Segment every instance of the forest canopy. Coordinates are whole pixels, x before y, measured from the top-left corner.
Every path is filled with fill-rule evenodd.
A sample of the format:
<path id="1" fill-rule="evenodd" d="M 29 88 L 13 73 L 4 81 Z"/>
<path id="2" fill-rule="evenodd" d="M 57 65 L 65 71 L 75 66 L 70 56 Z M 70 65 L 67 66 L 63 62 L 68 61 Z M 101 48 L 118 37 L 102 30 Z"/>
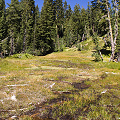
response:
<path id="1" fill-rule="evenodd" d="M 67 1 L 63 2 L 62 0 L 44 0 L 43 6 L 40 12 L 38 6 L 39 5 L 35 6 L 35 0 L 21 0 L 19 3 L 19 0 L 11 0 L 11 2 L 6 9 L 5 4 L 5 0 L 0 0 L 0 56 L 3 57 L 19 53 L 27 53 L 35 55 L 45 55 L 55 51 L 63 51 L 64 47 L 78 46 L 81 42 L 86 40 L 92 37 L 93 41 L 96 46 L 95 51 L 94 57 L 102 59 L 101 50 L 99 47 L 98 41 L 99 41 L 98 37 L 101 37 L 104 43 L 105 49 L 110 46 L 111 54 L 110 61 L 114 61 L 116 58 L 120 61 L 120 4 L 120 0 L 114 0 L 111 1 L 107 0 L 92 0 L 88 5 L 87 9 L 81 8 L 79 4 L 74 5 L 74 10 L 72 10 L 70 5 L 67 4 Z"/>

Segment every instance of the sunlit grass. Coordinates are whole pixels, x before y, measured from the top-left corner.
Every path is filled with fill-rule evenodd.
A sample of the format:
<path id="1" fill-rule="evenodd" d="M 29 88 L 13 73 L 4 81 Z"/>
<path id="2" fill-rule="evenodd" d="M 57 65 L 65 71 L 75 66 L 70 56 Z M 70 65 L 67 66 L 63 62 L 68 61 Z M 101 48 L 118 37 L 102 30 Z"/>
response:
<path id="1" fill-rule="evenodd" d="M 120 117 L 119 112 L 120 114 L 120 109 L 119 105 L 120 101 L 120 63 L 107 62 L 108 58 L 105 56 L 105 62 L 94 62 L 90 51 L 77 51 L 73 49 L 63 51 L 58 53 L 52 53 L 46 56 L 34 57 L 28 59 L 14 58 L 17 56 L 10 58 L 0 59 L 0 110 L 4 110 L 0 114 L 0 118 L 8 118 L 12 115 L 16 115 L 18 116 L 21 114 L 20 118 L 25 119 L 29 119 L 31 120 L 33 116 L 35 117 L 38 113 L 31 115 L 23 115 L 28 112 L 36 107 L 34 106 L 44 103 L 41 107 L 49 106 L 46 108 L 41 108 L 44 115 L 49 114 L 51 108 L 52 110 L 51 117 L 55 119 L 67 119 L 66 117 L 73 119 L 102 119 L 100 118 L 107 119 L 112 119 L 115 115 L 116 119 Z M 17 101 L 12 100 L 11 98 L 14 94 Z M 112 105 L 112 108 L 108 107 Z"/>

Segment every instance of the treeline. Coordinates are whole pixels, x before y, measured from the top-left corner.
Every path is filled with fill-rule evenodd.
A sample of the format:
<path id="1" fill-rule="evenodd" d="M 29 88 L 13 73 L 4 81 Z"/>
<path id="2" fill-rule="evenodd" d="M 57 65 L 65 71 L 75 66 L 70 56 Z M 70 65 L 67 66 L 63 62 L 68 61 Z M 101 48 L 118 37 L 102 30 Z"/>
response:
<path id="1" fill-rule="evenodd" d="M 95 35 L 99 36 L 104 38 L 105 46 L 111 45 L 111 59 L 114 59 L 114 56 L 117 49 L 119 52 L 120 38 L 120 25 L 120 0 L 112 0 L 112 3 L 107 0 L 92 0 L 90 5 L 88 2 L 88 9 L 80 8 L 79 4 L 76 4 L 72 12 L 71 6 L 67 4 L 67 1 L 63 2 L 62 0 L 45 0 L 40 12 L 38 6 L 35 6 L 35 0 L 21 0 L 20 2 L 17 0 L 11 0 L 8 8 L 5 8 L 5 0 L 0 0 L 0 49 L 1 57 L 8 55 L 12 55 L 18 53 L 29 53 L 35 55 L 45 55 L 54 51 L 62 51 L 64 47 L 71 47 L 85 40 L 91 36 L 95 37 Z M 98 55 L 100 52 L 99 47 L 95 47 Z M 94 42 L 97 45 L 98 42 L 95 42 L 98 39 L 94 39 Z"/>

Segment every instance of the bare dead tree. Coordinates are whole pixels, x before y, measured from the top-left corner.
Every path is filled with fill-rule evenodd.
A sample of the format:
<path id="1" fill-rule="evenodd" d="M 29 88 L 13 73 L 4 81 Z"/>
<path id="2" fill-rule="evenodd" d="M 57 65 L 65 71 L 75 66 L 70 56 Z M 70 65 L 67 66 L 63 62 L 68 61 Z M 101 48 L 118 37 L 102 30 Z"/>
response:
<path id="1" fill-rule="evenodd" d="M 117 2 L 118 1 L 114 0 L 115 12 L 115 29 L 114 27 L 115 36 L 113 40 L 113 36 L 111 23 L 111 19 L 108 5 L 108 0 L 106 0 L 106 4 L 107 16 L 109 18 L 107 18 L 109 25 L 109 32 L 110 36 L 111 48 L 111 56 L 109 61 L 114 61 L 115 49 L 116 45 L 116 41 L 118 33 L 118 19 L 117 21 L 118 13 L 117 6 Z"/>
<path id="2" fill-rule="evenodd" d="M 111 51 L 112 53 L 111 54 L 110 61 L 114 59 L 115 45 L 114 47 L 113 35 L 112 30 L 111 21 L 109 9 L 108 4 L 108 0 L 106 0 L 106 6 L 107 14 L 108 20 L 107 18 L 109 25 L 109 31 L 111 44 Z"/>
<path id="3" fill-rule="evenodd" d="M 114 32 L 115 34 L 114 43 L 116 46 L 116 41 L 118 34 L 118 11 L 117 4 L 116 0 L 114 0 L 115 12 L 115 22 Z"/>

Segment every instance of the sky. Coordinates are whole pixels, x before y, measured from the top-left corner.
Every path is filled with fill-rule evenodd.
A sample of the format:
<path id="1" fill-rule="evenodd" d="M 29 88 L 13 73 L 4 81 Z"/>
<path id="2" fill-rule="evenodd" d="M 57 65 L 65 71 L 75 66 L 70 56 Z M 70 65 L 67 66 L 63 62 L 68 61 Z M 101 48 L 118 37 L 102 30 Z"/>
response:
<path id="1" fill-rule="evenodd" d="M 92 1 L 90 0 L 66 0 L 68 5 L 70 4 L 70 5 L 72 9 L 73 10 L 74 10 L 74 6 L 77 4 L 79 4 L 82 9 L 83 6 L 86 10 L 87 8 L 88 2 Z M 39 4 L 38 5 L 39 9 L 41 10 L 41 9 L 43 5 L 43 1 L 45 0 L 35 0 L 35 5 Z M 11 0 L 5 0 L 6 7 L 8 7 L 7 3 L 11 3 Z M 62 1 L 64 2 L 65 0 Z"/>

